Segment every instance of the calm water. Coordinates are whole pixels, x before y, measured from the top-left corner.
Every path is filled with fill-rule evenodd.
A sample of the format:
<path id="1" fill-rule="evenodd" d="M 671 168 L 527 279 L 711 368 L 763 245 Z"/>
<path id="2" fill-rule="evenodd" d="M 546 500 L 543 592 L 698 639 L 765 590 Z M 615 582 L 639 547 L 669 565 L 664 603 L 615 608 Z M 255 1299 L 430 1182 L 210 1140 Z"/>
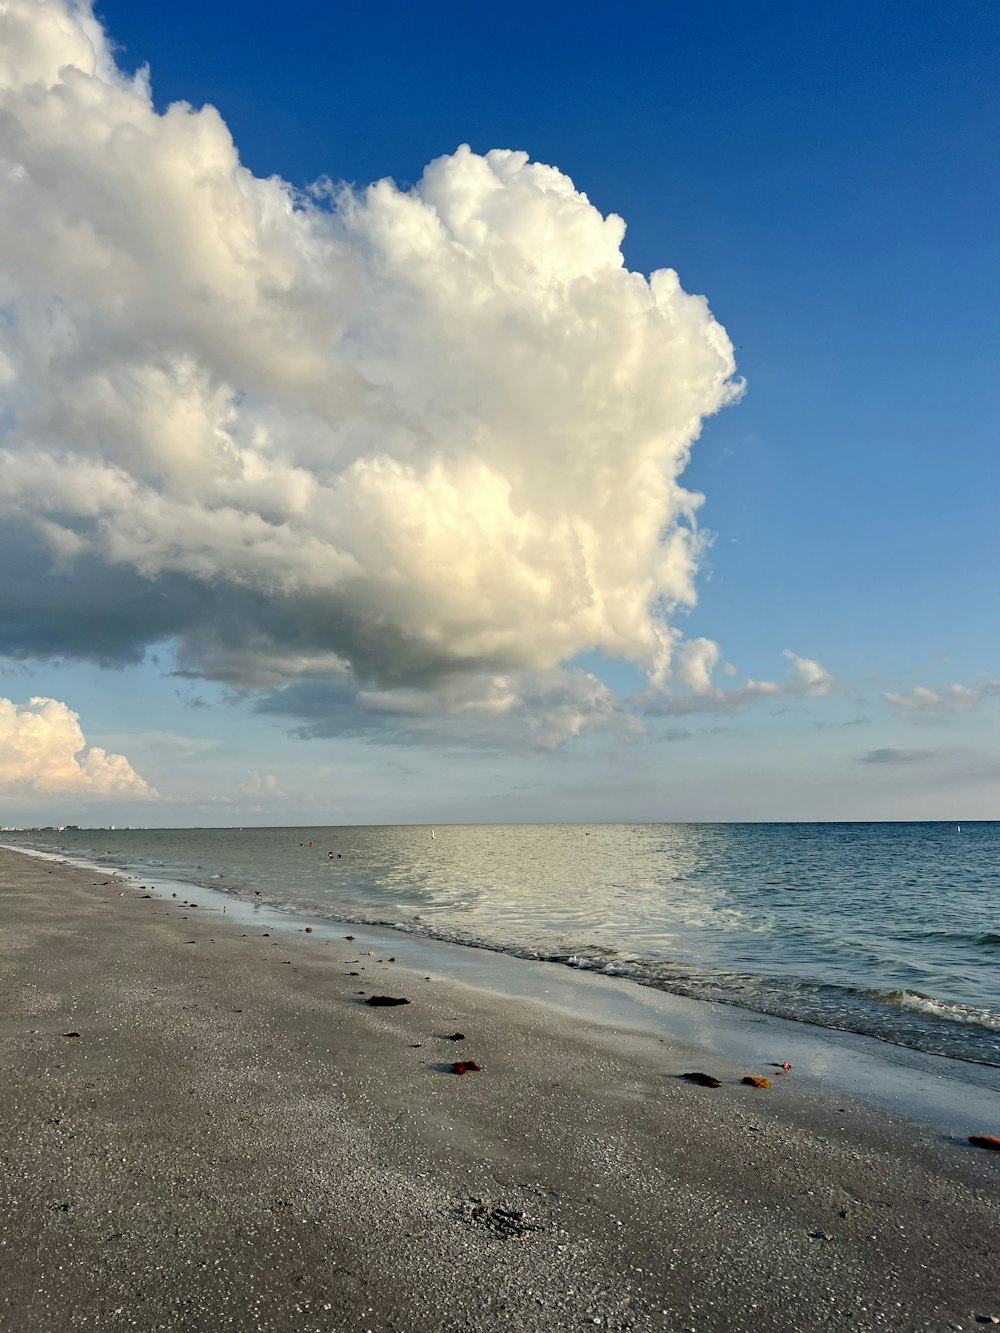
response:
<path id="1" fill-rule="evenodd" d="M 394 827 L 84 831 L 53 834 L 4 834 L 1 839 L 135 872 L 155 883 L 157 874 L 215 888 L 309 915 L 399 926 L 429 935 L 627 976 L 642 984 L 825 1026 L 865 1033 L 899 1044 L 964 1060 L 1000 1064 L 1000 823 L 922 824 L 452 826 Z"/>

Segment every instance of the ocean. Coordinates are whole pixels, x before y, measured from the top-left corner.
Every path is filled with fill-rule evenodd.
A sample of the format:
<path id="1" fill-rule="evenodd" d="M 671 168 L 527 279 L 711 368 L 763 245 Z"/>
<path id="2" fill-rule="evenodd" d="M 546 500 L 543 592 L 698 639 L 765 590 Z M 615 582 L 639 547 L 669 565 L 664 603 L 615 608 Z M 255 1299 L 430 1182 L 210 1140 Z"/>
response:
<path id="1" fill-rule="evenodd" d="M 627 978 L 635 983 L 824 1027 L 860 1033 L 894 1044 L 959 1060 L 1000 1067 L 1000 822 L 961 825 L 939 823 L 534 825 L 83 830 L 2 833 L 0 841 L 135 875 L 141 880 L 174 879 L 313 918 L 395 927 L 399 930 Z"/>

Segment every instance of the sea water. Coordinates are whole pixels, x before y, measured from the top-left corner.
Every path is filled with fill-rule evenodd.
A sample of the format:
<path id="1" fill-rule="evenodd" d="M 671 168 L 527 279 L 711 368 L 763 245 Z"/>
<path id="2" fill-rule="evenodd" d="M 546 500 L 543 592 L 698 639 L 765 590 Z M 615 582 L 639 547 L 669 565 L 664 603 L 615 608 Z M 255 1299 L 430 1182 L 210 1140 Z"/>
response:
<path id="1" fill-rule="evenodd" d="M 861 1033 L 899 1045 L 964 1061 L 1000 1066 L 1000 823 L 834 824 L 661 824 L 525 825 L 84 830 L 3 834 L 2 841 L 128 872 L 155 883 L 158 874 L 312 917 L 390 926 L 428 936 L 602 972 L 686 996 L 722 1002 L 819 1026 Z"/>

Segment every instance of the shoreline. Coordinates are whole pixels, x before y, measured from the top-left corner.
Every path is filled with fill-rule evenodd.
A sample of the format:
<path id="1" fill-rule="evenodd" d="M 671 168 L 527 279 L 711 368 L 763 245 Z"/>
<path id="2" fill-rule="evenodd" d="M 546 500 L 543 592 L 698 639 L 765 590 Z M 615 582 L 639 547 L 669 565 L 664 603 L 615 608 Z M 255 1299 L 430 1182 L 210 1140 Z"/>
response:
<path id="1" fill-rule="evenodd" d="M 821 1096 L 841 1093 L 965 1143 L 969 1133 L 992 1133 L 988 1126 L 1000 1120 L 1000 1066 L 934 1054 L 861 1033 L 768 1014 L 727 1002 L 686 997 L 595 969 L 579 969 L 478 944 L 460 943 L 386 923 L 374 924 L 307 914 L 247 899 L 211 885 L 161 877 L 159 884 L 141 887 L 166 902 L 196 895 L 202 900 L 200 910 L 226 917 L 227 922 L 295 936 L 308 925 L 317 938 L 339 942 L 348 931 L 377 951 L 395 953 L 404 950 L 418 968 L 447 975 L 452 982 L 507 999 L 532 1002 L 561 1013 L 581 1016 L 598 1027 L 660 1036 L 666 1031 L 676 1045 L 687 1046 L 692 1056 L 768 1065 L 779 1058 L 793 1063 L 796 1083 Z M 96 862 L 74 861 L 61 854 L 1 844 L 2 851 L 119 879 L 128 891 L 137 892 L 142 875 Z"/>
<path id="2" fill-rule="evenodd" d="M 682 1005 L 672 1005 L 659 1030 L 590 1020 L 569 1007 L 466 985 L 452 946 L 433 945 L 440 967 L 424 973 L 418 938 L 396 933 L 393 955 L 368 956 L 375 934 L 359 926 L 354 943 L 301 928 L 274 932 L 266 918 L 149 896 L 68 867 L 0 849 L 0 941 L 3 947 L 0 1118 L 0 1328 L 25 1333 L 81 1328 L 343 1330 L 666 1329 L 939 1329 L 1000 1313 L 994 1258 L 1000 1251 L 1000 1158 L 902 1120 L 791 1072 L 763 1091 L 740 1086 L 742 1073 L 767 1073 L 755 1055 L 740 1059 L 677 1039 Z M 681 1080 L 696 1052 L 725 1085 L 712 1091 Z M 559 968 L 576 997 L 609 981 Z M 374 990 L 413 1001 L 396 1009 L 370 1009 L 363 1002 Z M 476 1059 L 483 1071 L 456 1079 L 451 1061 Z"/>

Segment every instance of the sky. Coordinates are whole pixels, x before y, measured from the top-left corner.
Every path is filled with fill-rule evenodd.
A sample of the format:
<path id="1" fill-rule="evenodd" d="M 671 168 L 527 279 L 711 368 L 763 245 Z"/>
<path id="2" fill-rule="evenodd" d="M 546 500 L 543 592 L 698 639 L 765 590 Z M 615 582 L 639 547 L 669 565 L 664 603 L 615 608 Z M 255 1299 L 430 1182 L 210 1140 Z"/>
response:
<path id="1" fill-rule="evenodd" d="M 1000 246 L 1000 11 L 991 1 L 774 6 L 741 2 L 565 6 L 243 5 L 237 26 L 223 6 L 0 0 L 0 824 L 224 825 L 571 820 L 968 819 L 1000 816 L 1000 632 L 997 619 Z"/>

